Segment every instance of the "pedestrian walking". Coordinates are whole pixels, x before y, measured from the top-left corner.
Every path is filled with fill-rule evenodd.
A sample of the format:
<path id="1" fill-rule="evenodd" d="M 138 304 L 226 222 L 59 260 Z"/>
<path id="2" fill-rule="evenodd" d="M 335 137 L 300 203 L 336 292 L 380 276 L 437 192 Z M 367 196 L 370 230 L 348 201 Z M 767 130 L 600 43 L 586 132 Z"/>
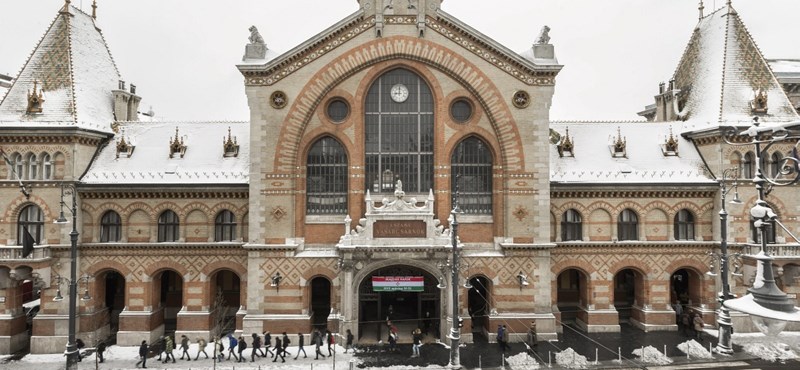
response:
<path id="1" fill-rule="evenodd" d="M 163 363 L 167 363 L 171 357 L 173 363 L 177 363 L 176 362 L 173 352 L 174 348 L 174 344 L 173 340 L 171 336 L 167 335 L 165 339 L 165 358 L 163 362 Z"/>
<path id="2" fill-rule="evenodd" d="M 330 330 L 326 328 L 327 343 L 327 347 L 329 355 L 330 357 L 332 354 L 332 345 L 333 347 L 333 351 L 335 351 L 335 340 L 334 336 Z"/>
<path id="3" fill-rule="evenodd" d="M 186 360 L 191 360 L 191 357 L 188 352 L 189 346 L 189 340 L 187 336 L 182 334 L 181 339 L 181 348 L 180 346 L 182 353 L 181 360 L 184 360 L 184 355 L 186 358 Z"/>
<path id="4" fill-rule="evenodd" d="M 236 354 L 236 350 L 238 346 L 238 339 L 234 338 L 232 334 L 228 334 L 229 343 L 228 354 L 227 360 L 230 360 L 232 354 L 237 363 L 239 361 L 239 357 Z"/>
<path id="5" fill-rule="evenodd" d="M 245 362 L 244 356 L 243 352 L 247 349 L 247 344 L 243 336 L 238 337 L 238 362 Z"/>
<path id="6" fill-rule="evenodd" d="M 299 344 L 298 352 L 295 358 L 293 359 L 297 360 L 301 351 L 303 352 L 304 356 L 304 358 L 307 358 L 307 355 L 305 350 L 304 349 L 304 336 L 302 333 L 298 333 L 298 346 Z"/>
<path id="7" fill-rule="evenodd" d="M 412 332 L 413 343 L 412 348 L 412 358 L 419 357 L 420 357 L 420 348 L 422 337 L 422 333 L 421 329 L 417 328 Z"/>
<path id="8" fill-rule="evenodd" d="M 146 361 L 148 352 L 148 348 L 147 341 L 143 340 L 139 348 L 139 361 L 134 365 L 137 369 L 141 363 L 142 364 L 142 368 L 147 368 L 146 365 Z"/>
<path id="9" fill-rule="evenodd" d="M 506 347 L 504 343 L 506 334 L 505 331 L 505 327 L 502 325 L 498 325 L 497 334 L 496 339 L 501 351 L 501 352 L 505 352 Z"/>
<path id="10" fill-rule="evenodd" d="M 83 357 L 81 353 L 81 350 L 85 347 L 85 343 L 79 338 L 76 339 L 77 356 L 78 362 L 81 362 Z"/>
<path id="11" fill-rule="evenodd" d="M 350 329 L 347 329 L 346 332 L 346 344 L 345 353 L 347 353 L 349 349 L 353 348 L 353 346 L 354 335 L 352 333 Z M 354 351 L 355 353 L 355 350 L 353 349 Z"/>
<path id="12" fill-rule="evenodd" d="M 694 329 L 696 333 L 696 337 L 698 341 L 703 342 L 701 335 L 703 332 L 704 326 L 704 322 L 701 314 L 697 313 L 694 317 L 693 321 Z"/>
<path id="13" fill-rule="evenodd" d="M 272 344 L 271 335 L 270 331 L 266 331 L 263 333 L 264 337 L 264 345 L 266 352 L 267 353 L 268 353 L 270 357 L 273 357 L 274 353 L 274 351 L 270 349 L 270 348 Z"/>
<path id="14" fill-rule="evenodd" d="M 224 347 L 222 337 L 218 338 L 214 337 L 215 343 L 215 349 L 217 350 L 216 355 L 215 353 L 218 362 L 222 362 L 225 358 L 224 353 Z"/>
<path id="15" fill-rule="evenodd" d="M 157 360 L 158 361 L 162 361 L 162 353 L 166 353 L 166 341 L 164 336 L 160 336 L 159 339 L 158 345 L 159 353 Z"/>
<path id="16" fill-rule="evenodd" d="M 692 330 L 690 325 L 691 321 L 690 315 L 687 311 L 683 311 L 681 315 L 681 333 L 684 335 L 689 335 L 689 332 Z"/>
<path id="17" fill-rule="evenodd" d="M 396 350 L 397 334 L 395 330 L 393 328 L 395 327 L 392 327 L 389 331 L 388 337 L 389 349 L 390 352 L 394 352 Z"/>
<path id="18" fill-rule="evenodd" d="M 319 356 L 323 356 L 323 360 L 326 356 L 321 353 L 322 341 L 322 335 L 319 331 L 318 329 L 314 329 L 312 340 L 314 342 L 316 355 L 315 360 L 319 360 Z"/>
<path id="19" fill-rule="evenodd" d="M 285 359 L 284 348 L 285 348 L 282 343 L 281 336 L 276 335 L 275 340 L 275 354 L 273 362 L 277 361 L 278 357 L 281 357 L 283 363 L 284 361 L 285 363 Z"/>
<path id="20" fill-rule="evenodd" d="M 258 356 L 265 357 L 265 355 L 261 349 L 261 339 L 259 335 L 253 332 L 252 337 L 252 343 L 251 362 L 254 362 L 255 357 Z"/>
<path id="21" fill-rule="evenodd" d="M 536 322 L 532 320 L 527 336 L 527 341 L 530 348 L 535 348 L 537 345 L 537 337 Z"/>
<path id="22" fill-rule="evenodd" d="M 96 349 L 96 353 L 99 363 L 103 363 L 104 361 L 104 351 L 106 350 L 106 346 L 105 342 L 101 342 L 97 345 Z"/>
<path id="23" fill-rule="evenodd" d="M 282 338 L 283 342 L 282 347 L 282 354 L 285 358 L 286 355 L 291 356 L 291 354 L 287 350 L 288 347 L 291 342 L 287 334 L 288 333 L 284 331 L 282 334 Z"/>
<path id="24" fill-rule="evenodd" d="M 198 337 L 196 341 L 198 345 L 198 351 L 196 356 L 195 361 L 199 358 L 199 354 L 202 353 L 204 354 L 206 359 L 210 358 L 209 357 L 205 350 L 206 348 L 207 343 L 205 339 L 204 338 L 200 338 Z"/>

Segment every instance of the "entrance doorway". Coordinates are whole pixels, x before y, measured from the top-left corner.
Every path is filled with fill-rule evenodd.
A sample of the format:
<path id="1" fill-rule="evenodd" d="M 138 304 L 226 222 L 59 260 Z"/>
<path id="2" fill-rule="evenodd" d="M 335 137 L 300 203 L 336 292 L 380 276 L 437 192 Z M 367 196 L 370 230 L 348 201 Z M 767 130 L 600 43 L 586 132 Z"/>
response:
<path id="1" fill-rule="evenodd" d="M 211 331 L 214 336 L 221 336 L 236 330 L 236 316 L 241 304 L 241 284 L 239 276 L 234 272 L 230 270 L 220 270 L 214 274 L 211 280 L 213 284 L 211 291 L 212 292 L 211 317 L 212 322 L 211 327 Z"/>
<path id="2" fill-rule="evenodd" d="M 438 337 L 438 333 L 440 318 L 440 300 L 441 290 L 437 288 L 438 280 L 424 270 L 409 266 L 389 266 L 374 271 L 363 279 L 359 286 L 359 341 L 369 343 L 387 340 L 388 331 L 387 326 L 388 322 L 395 326 L 401 334 L 399 341 L 404 342 L 410 341 L 410 334 L 416 327 L 426 331 L 428 336 Z M 422 277 L 423 285 L 420 291 L 398 291 L 394 288 L 383 286 L 373 286 L 373 277 L 383 278 L 404 277 Z"/>
<path id="3" fill-rule="evenodd" d="M 311 299 L 312 321 L 312 325 L 316 328 L 323 330 L 327 329 L 327 322 L 331 309 L 331 283 L 326 277 L 316 277 L 311 280 Z"/>
<path id="4" fill-rule="evenodd" d="M 105 273 L 103 280 L 105 284 L 104 295 L 104 301 L 105 307 L 108 313 L 108 317 L 110 329 L 109 335 L 113 341 L 119 329 L 119 316 L 125 306 L 125 280 L 123 276 L 116 271 L 109 271 Z"/>
<path id="5" fill-rule="evenodd" d="M 488 340 L 489 326 L 489 316 L 491 308 L 489 292 L 490 281 L 486 277 L 480 276 L 469 278 L 469 284 L 472 288 L 467 290 L 468 310 L 472 324 L 471 333 L 472 331 L 474 341 Z"/>
<path id="6" fill-rule="evenodd" d="M 586 275 L 578 269 L 567 269 L 559 274 L 557 280 L 557 305 L 560 315 L 561 324 L 571 325 L 576 324 L 580 321 L 586 323 L 589 317 L 583 317 L 585 314 L 584 308 L 588 300 L 587 293 L 587 282 Z"/>
<path id="7" fill-rule="evenodd" d="M 618 314 L 619 323 L 629 323 L 633 315 L 633 309 L 636 302 L 636 292 L 641 289 L 641 285 L 637 283 L 637 272 L 631 269 L 625 269 L 620 271 L 615 275 L 614 282 L 614 304 Z"/>
<path id="8" fill-rule="evenodd" d="M 681 268 L 673 273 L 670 278 L 671 290 L 671 303 L 679 303 L 685 308 L 694 305 L 698 305 L 702 303 L 702 281 L 698 273 L 693 270 L 685 268 Z"/>
<path id="9" fill-rule="evenodd" d="M 183 278 L 176 272 L 171 270 L 167 270 L 157 274 L 158 278 L 154 282 L 154 286 L 158 287 L 158 297 L 161 309 L 163 310 L 164 330 L 164 334 L 174 334 L 177 327 L 177 316 L 182 307 L 182 298 Z"/>

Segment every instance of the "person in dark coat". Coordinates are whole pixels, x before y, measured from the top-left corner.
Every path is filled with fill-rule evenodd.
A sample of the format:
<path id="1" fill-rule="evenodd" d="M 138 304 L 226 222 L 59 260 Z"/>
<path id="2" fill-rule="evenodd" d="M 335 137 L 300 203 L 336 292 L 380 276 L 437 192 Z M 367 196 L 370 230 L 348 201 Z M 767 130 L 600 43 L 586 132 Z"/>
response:
<path id="1" fill-rule="evenodd" d="M 301 351 L 303 352 L 304 356 L 304 358 L 307 358 L 307 355 L 305 350 L 304 349 L 304 336 L 302 333 L 298 333 L 298 346 L 299 344 L 298 352 L 295 358 L 293 359 L 297 360 Z"/>
<path id="2" fill-rule="evenodd" d="M 312 336 L 312 340 L 314 343 L 316 351 L 316 356 L 315 360 L 319 360 L 319 356 L 323 356 L 323 360 L 326 356 L 325 355 L 321 353 L 322 341 L 323 343 L 322 335 L 319 331 L 318 329 L 315 329 Z"/>
<path id="3" fill-rule="evenodd" d="M 166 352 L 166 341 L 164 336 L 161 336 L 158 343 L 159 349 L 157 361 L 162 361 L 162 353 Z"/>
<path id="4" fill-rule="evenodd" d="M 262 350 L 261 349 L 261 339 L 259 335 L 253 332 L 252 337 L 252 343 L 251 362 L 254 362 L 255 357 L 258 355 L 262 357 L 266 356 Z"/>
<path id="5" fill-rule="evenodd" d="M 333 351 L 335 351 L 335 340 L 334 336 L 330 330 L 326 330 L 327 342 L 327 347 L 330 357 L 332 354 L 332 346 L 334 347 Z"/>
<path id="6" fill-rule="evenodd" d="M 281 336 L 276 335 L 275 340 L 275 354 L 273 362 L 276 362 L 279 356 L 281 357 L 283 363 L 284 361 L 285 363 L 284 347 L 282 343 Z"/>
<path id="7" fill-rule="evenodd" d="M 288 333 L 284 331 L 282 334 L 282 338 L 283 342 L 282 352 L 283 356 L 287 356 L 285 355 L 291 356 L 291 354 L 287 350 L 288 347 L 291 342 L 287 334 Z"/>
<path id="8" fill-rule="evenodd" d="M 264 337 L 264 348 L 271 358 L 272 357 L 274 356 L 274 351 L 270 349 L 270 348 L 272 344 L 271 335 L 270 331 L 266 331 L 263 333 Z"/>
<path id="9" fill-rule="evenodd" d="M 140 363 L 142 364 L 142 368 L 147 368 L 146 365 L 146 361 L 148 352 L 148 348 L 147 341 L 143 340 L 139 348 L 139 356 L 140 360 L 135 364 L 135 367 L 138 368 Z"/>
<path id="10" fill-rule="evenodd" d="M 349 328 L 348 330 L 347 328 L 346 335 L 346 342 L 345 353 L 347 353 L 349 349 L 353 348 L 353 344 L 354 336 Z"/>
<path id="11" fill-rule="evenodd" d="M 238 362 L 245 362 L 244 356 L 243 353 L 247 347 L 247 344 L 243 336 L 238 337 L 238 358 L 239 356 Z"/>
<path id="12" fill-rule="evenodd" d="M 78 362 L 81 362 L 82 360 L 81 350 L 85 347 L 85 343 L 79 338 L 77 338 L 76 341 L 77 352 L 77 356 Z"/>
<path id="13" fill-rule="evenodd" d="M 412 333 L 413 342 L 412 349 L 412 358 L 416 357 L 420 357 L 420 347 L 422 340 L 422 333 L 420 329 L 416 328 Z"/>
<path id="14" fill-rule="evenodd" d="M 103 363 L 104 362 L 104 358 L 103 356 L 106 349 L 106 345 L 105 342 L 101 342 L 97 345 L 96 350 L 97 356 L 99 363 Z"/>
<path id="15" fill-rule="evenodd" d="M 182 334 L 181 339 L 181 346 L 182 354 L 181 359 L 183 360 L 185 355 L 187 360 L 191 360 L 191 358 L 188 352 L 189 346 L 189 340 L 187 336 Z"/>

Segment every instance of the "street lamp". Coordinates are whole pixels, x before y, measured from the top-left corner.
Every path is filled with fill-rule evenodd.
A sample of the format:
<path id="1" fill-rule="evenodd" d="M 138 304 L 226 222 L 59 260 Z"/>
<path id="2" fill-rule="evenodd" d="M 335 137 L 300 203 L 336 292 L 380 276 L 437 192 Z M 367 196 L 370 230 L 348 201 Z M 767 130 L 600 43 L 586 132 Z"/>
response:
<path id="1" fill-rule="evenodd" d="M 767 157 L 768 151 L 774 144 L 788 140 L 800 140 L 800 121 L 764 128 L 759 127 L 758 117 L 754 117 L 752 125 L 748 129 L 737 133 L 734 128 L 728 133 L 745 138 L 732 143 L 728 137 L 724 137 L 728 144 L 736 146 L 755 144 L 756 166 L 756 174 L 753 180 L 759 197 L 749 212 L 754 221 L 753 226 L 759 230 L 761 251 L 754 258 L 758 261 L 755 281 L 745 296 L 724 301 L 723 306 L 750 315 L 754 323 L 764 334 L 777 335 L 788 322 L 800 322 L 800 311 L 789 296 L 778 288 L 775 282 L 772 266 L 773 259 L 767 252 L 767 229 L 769 224 L 776 224 L 780 226 L 797 241 L 800 242 L 777 218 L 777 216 L 764 199 L 773 186 L 785 186 L 795 184 L 800 178 L 800 171 L 797 170 L 800 159 L 790 156 L 784 157 L 779 165 L 780 170 L 768 177 L 762 169 L 762 158 Z M 769 190 L 765 189 L 769 182 Z"/>
<path id="2" fill-rule="evenodd" d="M 727 224 L 726 197 L 731 190 L 734 190 L 734 199 L 730 201 L 733 204 L 742 204 L 738 192 L 738 168 L 730 168 L 723 171 L 720 183 L 721 211 L 719 212 L 721 240 L 720 245 L 720 264 L 722 287 L 722 291 L 719 299 L 720 305 L 717 317 L 717 321 L 719 330 L 719 340 L 716 349 L 717 352 L 723 354 L 733 354 L 732 344 L 731 346 L 732 321 L 728 310 L 723 303 L 733 297 L 730 292 L 729 277 L 728 278 L 729 264 L 729 258 L 727 244 Z M 727 187 L 727 180 L 733 178 L 733 187 Z M 709 270 L 709 275 L 713 272 Z"/>
<path id="3" fill-rule="evenodd" d="M 54 223 L 61 224 L 65 224 L 68 222 L 64 214 L 65 201 L 64 200 L 65 190 L 71 194 L 72 206 L 70 210 L 72 215 L 72 230 L 70 233 L 71 251 L 69 289 L 68 331 L 68 340 L 65 353 L 66 357 L 66 370 L 76 370 L 79 355 L 76 342 L 76 315 L 77 293 L 77 242 L 79 234 L 77 230 L 77 206 L 76 189 L 74 185 L 62 183 L 60 203 L 61 210 L 58 218 Z"/>
<path id="4" fill-rule="evenodd" d="M 459 291 L 459 263 L 458 240 L 458 227 L 457 214 L 461 212 L 458 205 L 458 186 L 457 184 L 453 203 L 454 205 L 450 213 L 452 218 L 451 225 L 451 234 L 452 256 L 451 272 L 452 276 L 451 284 L 452 290 L 452 322 L 451 331 L 449 337 L 451 339 L 450 358 L 450 368 L 460 368 L 460 364 L 459 343 L 460 339 L 458 289 Z"/>

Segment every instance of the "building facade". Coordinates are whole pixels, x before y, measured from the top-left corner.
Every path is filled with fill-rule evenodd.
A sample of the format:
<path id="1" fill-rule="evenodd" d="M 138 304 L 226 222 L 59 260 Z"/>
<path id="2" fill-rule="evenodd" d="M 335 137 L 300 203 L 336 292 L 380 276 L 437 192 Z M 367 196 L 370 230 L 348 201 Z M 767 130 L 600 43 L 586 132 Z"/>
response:
<path id="1" fill-rule="evenodd" d="M 544 338 L 555 338 L 564 323 L 590 332 L 619 331 L 622 324 L 648 331 L 675 330 L 675 302 L 704 314 L 706 323 L 714 323 L 718 282 L 707 274 L 721 238 L 718 218 L 722 169 L 737 167 L 743 206 L 731 207 L 730 239 L 735 250 L 750 251 L 754 242 L 747 211 L 756 197 L 746 180 L 759 168 L 775 171 L 797 143 L 776 146 L 774 156 L 760 164 L 752 153 L 731 147 L 722 140 L 725 126 L 747 127 L 755 114 L 768 126 L 798 120 L 797 113 L 731 5 L 702 16 L 671 83 L 661 85 L 648 122 L 551 122 L 548 111 L 561 68 L 545 28 L 529 51 L 514 52 L 441 10 L 441 0 L 393 1 L 360 0 L 360 10 L 282 55 L 270 50 L 254 27 L 240 65 L 251 115 L 249 122 L 163 122 L 139 115 L 136 87 L 123 82 L 94 18 L 66 3 L 0 103 L 0 144 L 8 160 L 0 169 L 0 311 L 0 353 L 12 352 L 30 343 L 32 352 L 52 352 L 66 341 L 68 302 L 52 300 L 68 289 L 70 227 L 52 224 L 62 213 L 77 220 L 79 289 L 93 299 L 78 302 L 79 336 L 94 342 L 115 334 L 117 344 L 132 345 L 167 333 L 209 335 L 229 332 L 306 331 L 324 325 L 336 332 L 352 331 L 364 344 L 384 338 L 387 319 L 406 330 L 420 325 L 430 338 L 446 339 L 455 303 L 465 324 L 461 336 L 468 341 L 507 324 L 513 340 L 521 339 L 532 320 Z M 799 200 L 795 188 L 776 189 L 768 200 L 785 224 L 796 232 Z M 784 289 L 794 293 L 800 264 L 790 257 L 779 261 Z M 459 247 L 461 292 L 456 303 L 449 287 L 454 243 Z M 742 259 L 743 274 L 732 283 L 740 294 L 751 283 L 755 264 Z M 30 319 L 23 308 L 29 291 L 41 291 L 40 312 Z M 31 256 L 21 255 L 25 229 L 37 243 Z M 63 194 L 62 184 L 75 186 L 76 215 L 70 214 L 71 193 Z M 773 242 L 790 251 L 786 234 L 776 229 Z M 737 316 L 737 330 L 748 330 L 745 320 Z"/>

